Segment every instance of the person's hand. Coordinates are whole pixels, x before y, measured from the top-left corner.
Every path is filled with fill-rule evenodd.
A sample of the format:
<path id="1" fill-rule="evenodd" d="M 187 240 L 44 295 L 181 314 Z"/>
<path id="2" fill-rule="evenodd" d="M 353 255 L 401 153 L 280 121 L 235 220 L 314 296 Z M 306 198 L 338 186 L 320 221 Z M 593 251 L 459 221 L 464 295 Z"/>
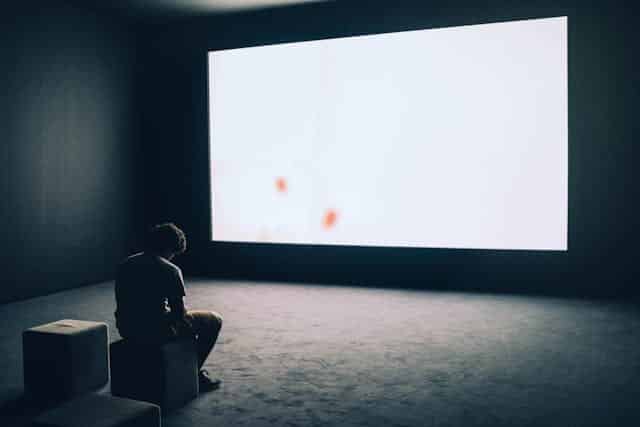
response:
<path id="1" fill-rule="evenodd" d="M 172 334 L 177 337 L 183 336 L 187 336 L 196 335 L 191 321 L 188 317 L 184 316 L 183 317 L 174 321 L 171 326 Z"/>
<path id="2" fill-rule="evenodd" d="M 194 328 L 191 319 L 188 315 L 184 315 L 181 320 L 186 326 L 188 328 L 191 330 L 195 329 Z"/>

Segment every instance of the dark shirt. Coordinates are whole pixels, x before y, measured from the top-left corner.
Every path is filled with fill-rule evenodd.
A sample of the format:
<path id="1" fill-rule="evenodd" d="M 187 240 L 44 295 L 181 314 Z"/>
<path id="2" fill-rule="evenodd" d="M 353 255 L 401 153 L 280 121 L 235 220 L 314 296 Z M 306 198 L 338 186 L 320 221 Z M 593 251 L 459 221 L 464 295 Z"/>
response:
<path id="1" fill-rule="evenodd" d="M 185 294 L 184 280 L 180 268 L 166 259 L 156 255 L 143 253 L 139 253 L 129 257 L 120 264 L 118 268 L 115 287 L 116 305 L 116 324 L 121 336 L 126 337 L 138 337 L 163 335 L 171 323 L 181 318 L 185 314 L 182 299 Z"/>

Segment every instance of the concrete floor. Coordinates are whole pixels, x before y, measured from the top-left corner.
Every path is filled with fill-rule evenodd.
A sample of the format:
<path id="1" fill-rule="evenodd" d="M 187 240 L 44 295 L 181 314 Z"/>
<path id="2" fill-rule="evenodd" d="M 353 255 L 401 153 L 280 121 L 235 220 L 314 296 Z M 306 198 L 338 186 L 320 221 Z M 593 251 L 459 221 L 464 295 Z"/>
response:
<path id="1" fill-rule="evenodd" d="M 224 382 L 219 390 L 204 394 L 180 410 L 164 415 L 163 426 L 468 426 L 640 426 L 640 412 L 637 402 L 640 391 L 640 310 L 637 306 L 595 301 L 512 296 L 222 281 L 192 279 L 187 281 L 189 308 L 216 310 L 224 316 L 223 333 L 206 366 Z M 106 321 L 110 326 L 110 340 L 118 338 L 113 319 L 113 283 L 104 283 L 39 298 L 0 306 L 0 425 L 25 425 L 37 410 L 19 404 L 22 391 L 21 331 L 31 326 L 64 318 Z"/>

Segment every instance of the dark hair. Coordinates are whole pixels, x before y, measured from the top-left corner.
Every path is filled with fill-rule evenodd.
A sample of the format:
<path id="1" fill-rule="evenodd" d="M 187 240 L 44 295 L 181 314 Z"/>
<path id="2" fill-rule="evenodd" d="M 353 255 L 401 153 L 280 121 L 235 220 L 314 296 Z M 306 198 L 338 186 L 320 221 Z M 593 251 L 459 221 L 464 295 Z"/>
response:
<path id="1" fill-rule="evenodd" d="M 185 252 L 186 248 L 186 237 L 184 232 L 173 223 L 164 223 L 153 226 L 149 229 L 145 238 L 145 249 L 151 252 L 158 254 L 170 253 L 177 254 Z"/>

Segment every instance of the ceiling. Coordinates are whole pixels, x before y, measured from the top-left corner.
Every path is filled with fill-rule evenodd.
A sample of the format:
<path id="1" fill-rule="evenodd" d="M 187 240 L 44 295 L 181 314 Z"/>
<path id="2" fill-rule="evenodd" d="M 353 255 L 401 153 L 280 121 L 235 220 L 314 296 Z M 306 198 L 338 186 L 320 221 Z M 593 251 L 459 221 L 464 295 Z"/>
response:
<path id="1" fill-rule="evenodd" d="M 327 0 L 112 0 L 108 2 L 108 7 L 117 9 L 121 12 L 131 15 L 143 18 L 156 16 L 192 16 L 196 15 L 230 13 L 277 7 L 296 5 L 315 2 L 321 2 Z M 103 2 L 101 6 L 106 6 Z"/>

